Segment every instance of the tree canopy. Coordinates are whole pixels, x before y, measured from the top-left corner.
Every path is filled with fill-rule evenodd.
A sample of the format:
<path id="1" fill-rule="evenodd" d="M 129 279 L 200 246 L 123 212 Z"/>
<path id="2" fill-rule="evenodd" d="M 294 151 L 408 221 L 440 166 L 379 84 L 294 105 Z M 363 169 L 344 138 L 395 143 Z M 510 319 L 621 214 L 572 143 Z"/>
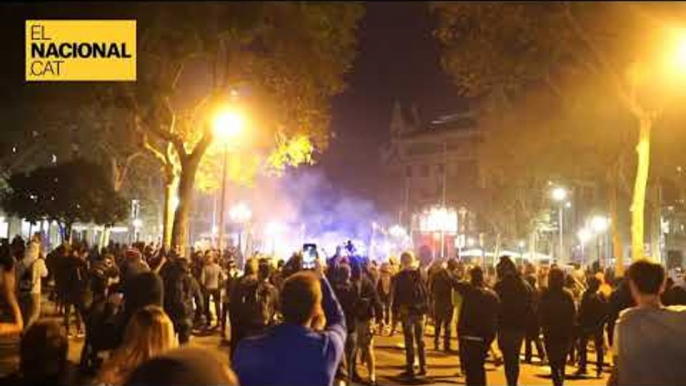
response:
<path id="1" fill-rule="evenodd" d="M 81 159 L 77 159 L 72 161 L 49 166 L 39 167 L 27 173 L 15 173 L 9 177 L 7 189 L 3 192 L 0 203 L 8 214 L 23 218 L 33 223 L 44 220 L 55 221 L 60 225 L 64 237 L 68 239 L 73 224 L 78 221 L 109 226 L 125 219 L 128 214 L 128 203 L 116 192 L 101 166 Z"/>

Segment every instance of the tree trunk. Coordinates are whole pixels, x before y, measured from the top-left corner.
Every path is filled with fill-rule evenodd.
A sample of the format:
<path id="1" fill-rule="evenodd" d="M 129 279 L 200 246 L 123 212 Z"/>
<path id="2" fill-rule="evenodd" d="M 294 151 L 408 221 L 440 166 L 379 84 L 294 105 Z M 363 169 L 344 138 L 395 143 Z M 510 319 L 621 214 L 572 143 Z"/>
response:
<path id="1" fill-rule="evenodd" d="M 189 215 L 192 203 L 193 193 L 193 188 L 195 177 L 199 164 L 199 160 L 189 160 L 183 164 L 179 180 L 178 195 L 179 202 L 175 214 L 173 224 L 171 243 L 172 248 L 176 248 L 180 253 L 185 254 L 188 231 L 188 225 Z"/>
<path id="2" fill-rule="evenodd" d="M 608 178 L 609 204 L 609 212 L 611 223 L 610 222 L 612 237 L 612 254 L 615 260 L 615 275 L 619 277 L 623 276 L 624 266 L 623 258 L 624 258 L 622 238 L 620 228 L 618 203 L 619 197 L 619 182 L 618 175 L 619 163 L 613 169 Z"/>
<path id="3" fill-rule="evenodd" d="M 167 176 L 164 196 L 163 223 L 163 245 L 167 247 L 171 246 L 172 236 L 172 232 L 175 214 L 174 198 L 177 197 L 177 194 L 179 186 L 179 178 L 175 175 Z"/>
<path id="4" fill-rule="evenodd" d="M 649 171 L 650 159 L 650 137 L 653 121 L 651 115 L 645 114 L 639 118 L 639 140 L 636 148 L 638 160 L 637 161 L 637 170 L 634 187 L 631 210 L 632 223 L 631 227 L 632 245 L 632 260 L 635 261 L 645 257 L 644 244 L 644 219 L 646 192 Z"/>

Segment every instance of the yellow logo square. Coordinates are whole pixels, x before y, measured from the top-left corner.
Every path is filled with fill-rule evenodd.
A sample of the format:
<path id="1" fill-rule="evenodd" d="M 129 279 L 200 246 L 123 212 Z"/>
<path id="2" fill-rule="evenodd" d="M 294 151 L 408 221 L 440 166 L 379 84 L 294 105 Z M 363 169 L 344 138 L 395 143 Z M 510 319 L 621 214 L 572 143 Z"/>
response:
<path id="1" fill-rule="evenodd" d="M 26 20 L 26 81 L 136 81 L 136 20 Z"/>

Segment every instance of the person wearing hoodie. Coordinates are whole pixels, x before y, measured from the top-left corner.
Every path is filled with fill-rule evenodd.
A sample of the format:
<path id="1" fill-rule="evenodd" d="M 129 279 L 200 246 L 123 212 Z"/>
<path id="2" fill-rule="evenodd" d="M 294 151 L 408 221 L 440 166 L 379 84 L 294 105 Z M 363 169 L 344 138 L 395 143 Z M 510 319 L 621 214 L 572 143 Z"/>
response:
<path id="1" fill-rule="evenodd" d="M 533 308 L 533 290 L 529 285 L 520 275 L 514 263 L 508 256 L 504 256 L 496 267 L 499 280 L 493 288 L 500 298 L 500 305 L 498 317 L 498 345 L 503 354 L 505 373 L 508 386 L 517 386 L 519 374 L 519 358 L 523 341 L 526 335 L 527 317 Z"/>
<path id="2" fill-rule="evenodd" d="M 630 291 L 636 305 L 622 312 L 615 327 L 614 347 L 615 365 L 613 375 L 609 383 L 616 385 L 686 385 L 686 344 L 686 306 L 663 306 L 659 297 L 665 288 L 665 272 L 660 264 L 646 260 L 638 260 L 630 266 L 627 273 Z"/>
<path id="3" fill-rule="evenodd" d="M 16 280 L 18 291 L 18 300 L 24 322 L 24 328 L 28 328 L 33 323 L 40 317 L 41 294 L 41 282 L 43 278 L 47 277 L 48 271 L 44 260 L 41 256 L 41 247 L 40 238 L 37 233 L 32 238 L 25 251 L 24 258 L 16 264 Z"/>
<path id="4" fill-rule="evenodd" d="M 552 267 L 548 275 L 548 286 L 541 294 L 538 312 L 540 324 L 544 335 L 544 344 L 551 369 L 551 375 L 554 386 L 563 386 L 565 375 L 565 364 L 574 333 L 574 328 L 576 317 L 576 310 L 572 293 L 564 287 L 564 273 L 560 268 Z"/>
<path id="5" fill-rule="evenodd" d="M 593 276 L 590 276 L 587 281 L 587 288 L 582 297 L 579 309 L 578 321 L 579 331 L 578 349 L 579 355 L 579 368 L 577 374 L 580 375 L 586 374 L 587 354 L 587 344 L 589 339 L 593 338 L 597 360 L 596 375 L 599 379 L 602 372 L 604 357 L 604 327 L 606 323 L 608 311 L 607 300 L 600 290 L 600 280 Z"/>

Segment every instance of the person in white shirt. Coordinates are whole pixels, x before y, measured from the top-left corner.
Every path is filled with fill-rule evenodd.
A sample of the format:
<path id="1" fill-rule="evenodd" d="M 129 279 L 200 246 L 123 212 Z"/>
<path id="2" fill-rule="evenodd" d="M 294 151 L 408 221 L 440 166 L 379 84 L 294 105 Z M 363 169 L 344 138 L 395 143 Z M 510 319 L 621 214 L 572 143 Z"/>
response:
<path id="1" fill-rule="evenodd" d="M 633 263 L 627 272 L 632 296 L 637 306 L 622 311 L 615 327 L 613 347 L 615 358 L 615 368 L 608 385 L 686 385 L 686 344 L 686 306 L 663 306 L 659 297 L 665 287 L 665 273 L 663 267 L 657 263 L 646 260 L 640 260 Z"/>
<path id="2" fill-rule="evenodd" d="M 18 299 L 24 323 L 24 328 L 27 328 L 40 317 L 41 289 L 41 279 L 47 277 L 48 271 L 44 260 L 41 256 L 41 245 L 39 236 L 34 235 L 26 248 L 24 258 L 16 264 L 16 282 L 18 294 Z"/>

